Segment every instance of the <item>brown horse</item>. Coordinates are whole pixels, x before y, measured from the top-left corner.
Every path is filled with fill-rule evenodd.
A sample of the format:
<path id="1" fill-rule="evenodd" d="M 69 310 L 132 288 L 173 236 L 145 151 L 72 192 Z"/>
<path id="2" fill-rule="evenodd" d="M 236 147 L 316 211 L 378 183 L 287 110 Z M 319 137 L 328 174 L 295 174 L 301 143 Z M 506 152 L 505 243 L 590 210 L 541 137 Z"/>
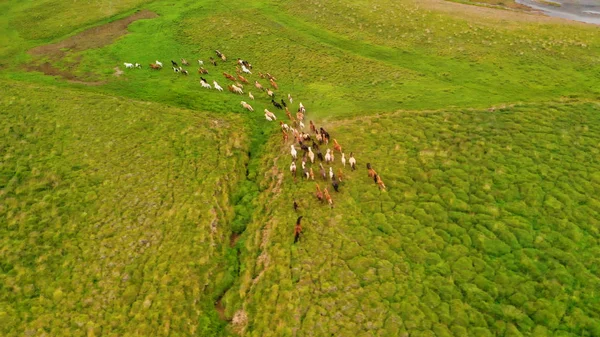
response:
<path id="1" fill-rule="evenodd" d="M 231 75 L 225 72 L 223 72 L 223 74 L 225 77 L 226 78 L 234 82 L 236 81 L 235 77 L 234 77 Z"/>
<path id="2" fill-rule="evenodd" d="M 341 153 L 342 152 L 342 148 L 339 144 L 336 139 L 333 139 L 334 143 L 334 150 L 335 150 Z"/>
<path id="3" fill-rule="evenodd" d="M 295 225 L 294 232 L 294 243 L 297 243 L 299 240 L 301 232 L 302 234 L 301 220 L 303 217 L 304 216 L 300 216 L 297 220 Z"/>
<path id="4" fill-rule="evenodd" d="M 374 178 L 377 173 L 376 172 L 373 168 L 372 168 L 370 163 L 367 163 L 368 174 L 369 178 Z"/>
<path id="5" fill-rule="evenodd" d="M 324 201 L 324 197 L 319 185 L 317 183 L 316 186 L 316 192 L 315 194 L 318 200 L 322 202 Z"/>
<path id="6" fill-rule="evenodd" d="M 201 74 L 208 74 L 208 70 L 204 69 L 206 68 L 201 67 L 198 69 L 198 73 Z"/>
<path id="7" fill-rule="evenodd" d="M 378 185 L 380 189 L 385 190 L 386 188 L 386 187 L 379 175 L 376 175 L 376 182 Z"/>
<path id="8" fill-rule="evenodd" d="M 150 64 L 150 66 L 149 64 L 150 68 L 156 70 L 160 70 L 162 67 L 160 65 L 156 64 Z"/>
<path id="9" fill-rule="evenodd" d="M 269 81 L 272 87 L 276 89 L 277 90 L 278 90 L 278 86 L 276 82 L 271 78 Z"/>
<path id="10" fill-rule="evenodd" d="M 238 78 L 242 83 L 249 84 L 249 81 L 244 77 L 238 74 L 237 76 Z"/>
<path id="11" fill-rule="evenodd" d="M 333 208 L 333 202 L 331 197 L 327 189 L 328 188 L 324 188 L 324 196 L 330 206 Z"/>

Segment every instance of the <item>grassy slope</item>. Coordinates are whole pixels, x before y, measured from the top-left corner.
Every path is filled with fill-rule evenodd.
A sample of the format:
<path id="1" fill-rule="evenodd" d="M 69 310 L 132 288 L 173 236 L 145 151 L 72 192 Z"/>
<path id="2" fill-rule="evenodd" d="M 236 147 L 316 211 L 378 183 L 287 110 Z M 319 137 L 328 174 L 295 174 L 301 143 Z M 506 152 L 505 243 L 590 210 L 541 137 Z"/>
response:
<path id="1" fill-rule="evenodd" d="M 508 102 L 558 100 L 562 97 L 596 99 L 599 67 L 594 57 L 599 45 L 595 27 L 513 22 L 427 10 L 408 1 L 370 1 L 271 2 L 157 1 L 142 6 L 158 13 L 161 17 L 132 23 L 129 34 L 109 46 L 68 56 L 82 59 L 72 70 L 81 75 L 108 81 L 105 86 L 79 89 L 219 113 L 221 119 L 240 109 L 238 96 L 200 90 L 196 77 L 183 78 L 170 72 L 131 71 L 116 79 L 111 69 L 125 61 L 146 63 L 183 57 L 207 59 L 217 47 L 231 58 L 240 56 L 251 61 L 257 70 L 277 75 L 283 94 L 290 92 L 309 107 L 310 117 L 327 126 L 343 145 L 356 144 L 361 168 L 367 158 L 375 163 L 391 190 L 382 194 L 360 173 L 350 177 L 346 192 L 336 198 L 335 211 L 313 207 L 311 185 L 294 185 L 272 171 L 273 155 L 279 151 L 279 136 L 262 148 L 261 143 L 276 130 L 257 114 L 229 121 L 234 125 L 245 124 L 251 144 L 243 147 L 252 153 L 247 179 L 232 195 L 237 217 L 227 210 L 223 225 L 242 232 L 255 208 L 250 228 L 240 243 L 243 272 L 235 287 L 224 296 L 227 319 L 239 311 L 248 313 L 248 326 L 239 318 L 233 326 L 256 335 L 276 331 L 278 336 L 299 328 L 300 333 L 377 330 L 382 336 L 405 330 L 417 335 L 443 334 L 444 325 L 459 335 L 466 329 L 474 335 L 501 331 L 543 334 L 544 329 L 590 335 L 599 314 L 593 310 L 597 270 L 575 262 L 590 255 L 597 234 L 589 224 L 597 206 L 587 185 L 565 193 L 575 203 L 542 188 L 529 193 L 542 195 L 541 206 L 528 201 L 511 186 L 568 170 L 567 164 L 547 161 L 560 149 L 567 149 L 556 133 L 538 134 L 528 113 L 549 124 L 552 119 L 545 111 L 576 115 L 579 110 L 587 111 L 589 141 L 596 137 L 595 105 L 527 105 L 498 114 L 479 111 L 447 110 L 447 106 L 484 107 Z M 171 280 L 148 282 L 139 287 L 153 293 L 150 284 L 164 284 L 155 291 L 166 299 L 155 306 L 131 295 L 137 288 L 117 287 L 127 298 L 98 314 L 71 319 L 25 325 L 11 318 L 43 317 L 46 321 L 58 308 L 45 301 L 30 317 L 19 313 L 32 309 L 11 309 L 30 295 L 38 301 L 38 293 L 20 293 L 3 301 L 2 318 L 13 331 L 56 325 L 57 333 L 69 330 L 81 334 L 89 325 L 96 334 L 135 332 L 142 334 L 191 333 L 190 329 L 217 328 L 216 313 L 207 307 L 232 281 L 211 264 L 232 258 L 222 238 L 208 267 L 192 266 L 189 270 L 169 269 L 161 262 L 148 275 L 171 275 Z M 33 3 L 4 2 L 3 36 L 13 39 L 2 52 L 5 67 L 0 76 L 26 82 L 53 83 L 56 97 L 72 84 L 21 70 L 22 63 L 30 60 L 26 49 L 110 18 L 117 14 L 103 12 L 101 7 L 87 7 L 69 29 L 61 27 L 65 19 L 48 15 L 37 37 L 20 29 L 30 17 L 22 15 Z M 499 194 L 492 201 L 472 186 L 482 183 L 474 175 L 488 146 L 504 157 L 488 159 L 489 163 L 516 173 L 501 180 L 487 176 Z M 147 256 L 163 262 L 168 252 L 189 262 L 206 250 L 183 234 L 169 243 L 185 251 L 174 254 L 168 243 L 162 251 L 147 249 Z M 307 233 L 302 245 L 290 246 L 292 215 L 289 209 L 292 196 L 304 201 Z M 42 298 L 75 302 L 94 287 L 82 287 L 66 297 L 62 279 L 89 279 L 85 268 L 59 278 Z M 405 115 L 327 124 L 335 119 L 402 109 L 444 109 L 434 115 Z M 192 287 L 187 283 L 214 280 L 200 303 L 168 308 Z M 516 134 L 495 134 L 491 127 L 483 128 L 479 122 L 498 116 L 506 126 L 529 125 L 526 142 Z M 573 240 L 586 239 L 572 258 L 541 245 L 538 238 L 562 244 L 559 249 L 564 252 L 570 243 L 557 235 Z M 206 78 L 225 84 L 220 71 L 234 72 L 232 64 L 221 64 Z M 146 134 L 139 134 L 138 142 L 166 134 L 155 121 Z M 545 163 L 548 167 L 530 174 L 516 169 L 522 163 Z M 549 221 L 554 206 L 570 214 L 565 224 Z M 442 118 L 454 120 L 458 128 L 441 139 Z M 553 270 L 562 287 L 545 284 L 539 274 Z M 588 142 L 581 150 L 561 155 L 568 159 L 583 157 L 595 148 Z M 166 174 L 165 153 L 157 152 L 155 174 Z M 130 129 L 128 124 L 109 119 L 107 127 L 123 133 Z M 531 144 L 537 147 L 512 158 L 509 149 Z M 78 191 L 100 193 L 85 185 L 65 195 L 79 201 Z M 171 123 L 189 124 L 196 112 L 188 112 Z M 78 239 L 89 237 L 99 230 L 85 226 Z M 285 153 L 276 165 L 286 173 L 289 164 Z M 462 129 L 476 130 L 462 135 L 457 146 L 451 138 Z M 63 219 L 77 221 L 84 204 Z M 215 155 L 202 152 L 190 156 L 216 161 Z M 254 105 L 260 111 L 269 104 L 262 95 Z M 135 212 L 115 224 L 123 226 L 137 218 Z M 67 118 L 79 109 L 54 109 Z M 173 321 L 157 313 L 166 309 L 179 319 Z M 115 284 L 105 284 L 94 296 L 104 295 Z M 509 296 L 507 288 L 517 283 L 525 284 Z M 75 179 L 87 177 L 79 171 L 66 170 Z M 64 316 L 83 309 L 65 306 Z M 122 10 L 131 10 L 142 2 L 131 1 Z M 46 251 L 32 251 L 31 260 L 45 255 Z M 437 150 L 421 152 L 421 141 Z M 499 266 L 506 266 L 506 273 L 488 273 Z M 235 273 L 235 261 L 228 261 L 224 267 Z M 490 237 L 501 236 L 510 250 Z M 486 143 L 471 144 L 474 133 Z M 130 188 L 144 188 L 144 181 L 135 181 Z M 196 234 L 206 242 L 206 226 Z M 98 154 L 116 161 L 120 159 L 99 150 Z M 141 197 L 141 202 L 152 202 L 156 195 Z M 15 198 L 14 203 L 27 203 L 27 196 Z M 531 304 L 533 296 L 550 300 Z M 443 153 L 453 159 L 449 164 L 440 159 Z M 189 175 L 178 175 L 179 183 L 187 182 Z M 576 212 L 582 199 L 590 205 Z M 180 230 L 187 231 L 184 219 L 179 218 Z M 126 274 L 135 277 L 136 264 Z M 560 121 L 565 128 L 572 126 L 567 119 Z M 364 140 L 350 137 L 369 133 Z M 117 193 L 111 185 L 103 193 Z M 127 258 L 114 255 L 116 264 Z M 219 165 L 240 165 L 219 160 Z M 21 290 L 24 282 L 12 282 Z M 401 138 L 415 132 L 414 139 Z M 184 217 L 176 210 L 171 217 Z M 27 151 L 39 151 L 33 144 Z M 564 271 L 552 259 L 561 261 Z M 78 146 L 91 142 L 87 137 Z"/>
<path id="2" fill-rule="evenodd" d="M 247 144 L 239 118 L 187 111 L 151 103 L 125 101 L 121 99 L 36 85 L 2 82 L 5 94 L 0 102 L 2 150 L 0 209 L 0 253 L 0 335 L 21 336 L 28 331 L 56 336 L 94 334 L 105 336 L 129 334 L 161 336 L 171 333 L 209 335 L 220 328 L 212 303 L 232 280 L 233 264 L 228 260 L 229 226 L 234 214 L 229 199 L 233 186 L 244 174 L 243 162 Z"/>
<path id="3" fill-rule="evenodd" d="M 335 208 L 331 210 L 313 198 L 315 182 L 293 181 L 288 171 L 289 155 L 285 147 L 275 158 L 264 159 L 264 170 L 269 173 L 262 199 L 268 206 L 258 209 L 244 246 L 242 275 L 237 291 L 227 294 L 232 306 L 242 306 L 249 316 L 248 336 L 332 336 L 405 336 L 493 336 L 533 335 L 538 336 L 595 336 L 600 334 L 600 304 L 597 290 L 600 285 L 598 216 L 600 211 L 598 163 L 600 132 L 599 106 L 593 103 L 575 104 L 522 105 L 497 111 L 464 110 L 423 113 L 410 112 L 353 119 L 328 125 L 345 150 L 356 152 L 360 170 L 344 170 L 347 177 L 339 193 L 334 193 Z M 388 190 L 382 193 L 366 174 L 365 162 L 371 162 L 387 184 Z M 293 224 L 299 214 L 304 215 L 304 236 L 299 244 L 293 244 Z M 301 212 L 293 214 L 291 200 L 300 200 Z M 280 143 L 279 137 L 271 141 L 274 148 Z M 282 179 L 281 192 L 276 188 L 278 179 Z M 335 172 L 343 165 L 337 158 Z M 317 180 L 322 187 L 330 184 Z"/>

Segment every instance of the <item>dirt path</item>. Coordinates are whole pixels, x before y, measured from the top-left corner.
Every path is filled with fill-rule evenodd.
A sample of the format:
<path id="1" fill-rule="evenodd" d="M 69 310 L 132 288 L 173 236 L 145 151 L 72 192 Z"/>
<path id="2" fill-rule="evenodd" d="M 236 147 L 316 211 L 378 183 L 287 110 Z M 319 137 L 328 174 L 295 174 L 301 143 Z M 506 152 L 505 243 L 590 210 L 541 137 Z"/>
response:
<path id="1" fill-rule="evenodd" d="M 148 19 L 158 17 L 156 13 L 146 10 L 142 10 L 125 18 L 85 30 L 78 34 L 56 43 L 35 47 L 27 52 L 34 57 L 43 57 L 49 60 L 43 63 L 36 64 L 35 62 L 24 67 L 29 71 L 39 71 L 51 76 L 59 76 L 64 78 L 71 82 L 89 85 L 100 85 L 106 83 L 102 81 L 87 81 L 68 70 L 58 68 L 53 65 L 69 54 L 79 52 L 93 48 L 100 48 L 110 44 L 128 33 L 127 27 L 133 22 L 142 19 Z M 75 61 L 68 67 L 75 69 L 80 62 Z"/>

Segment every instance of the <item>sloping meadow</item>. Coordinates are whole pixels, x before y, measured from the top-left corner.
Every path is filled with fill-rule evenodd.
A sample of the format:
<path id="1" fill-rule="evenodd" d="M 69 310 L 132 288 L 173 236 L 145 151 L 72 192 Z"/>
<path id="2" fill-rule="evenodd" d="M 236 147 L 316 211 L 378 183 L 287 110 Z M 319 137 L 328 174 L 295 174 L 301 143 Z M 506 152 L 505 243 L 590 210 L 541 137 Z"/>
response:
<path id="1" fill-rule="evenodd" d="M 0 334 L 4 336 L 42 335 L 61 336 L 115 336 L 119 335 L 164 336 L 175 333 L 181 335 L 212 335 L 222 327 L 212 303 L 233 280 L 229 254 L 229 223 L 234 215 L 228 198 L 238 179 L 244 176 L 247 140 L 240 118 L 219 116 L 147 103 L 43 86 L 3 82 L 4 94 L 0 102 L 2 151 L 0 175 Z"/>
<path id="2" fill-rule="evenodd" d="M 241 279 L 225 297 L 230 317 L 247 317 L 247 322 L 233 327 L 249 336 L 376 336 L 524 336 L 594 336 L 600 334 L 598 289 L 600 285 L 599 198 L 600 107 L 594 103 L 523 105 L 499 109 L 396 113 L 336 122 L 325 126 L 342 145 L 346 154 L 353 150 L 360 170 L 344 169 L 345 177 L 338 194 L 332 191 L 331 184 L 317 178 L 317 183 L 330 189 L 336 206 L 331 209 L 314 198 L 315 181 L 293 180 L 289 172 L 289 149 L 284 149 L 277 157 L 264 160 L 263 204 L 268 205 L 258 209 L 243 244 Z M 369 161 L 387 184 L 387 191 L 380 191 L 365 169 Z M 299 243 L 293 244 L 293 227 L 297 216 L 303 215 L 304 233 Z M 292 200 L 300 203 L 300 211 L 293 213 Z M 333 166 L 336 172 L 341 166 L 339 154 Z M 279 136 L 270 146 L 279 147 Z"/>

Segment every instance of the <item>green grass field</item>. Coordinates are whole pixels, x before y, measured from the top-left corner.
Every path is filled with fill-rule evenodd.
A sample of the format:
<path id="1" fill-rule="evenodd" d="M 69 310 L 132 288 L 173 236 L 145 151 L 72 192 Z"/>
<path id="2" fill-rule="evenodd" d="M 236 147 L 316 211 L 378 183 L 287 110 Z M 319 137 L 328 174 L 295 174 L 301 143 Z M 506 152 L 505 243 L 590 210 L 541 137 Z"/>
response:
<path id="1" fill-rule="evenodd" d="M 600 91 L 599 37 L 595 26 L 540 18 L 518 12 L 434 0 L 188 1 L 6 1 L 0 3 L 0 134 L 0 336 L 600 336 L 599 197 Z M 268 83 L 257 74 L 269 72 L 278 78 L 277 99 L 293 94 L 292 112 L 303 102 L 311 120 L 327 129 L 358 162 L 358 171 L 343 168 L 337 154 L 334 170 L 342 168 L 345 176 L 339 193 L 331 192 L 335 207 L 320 205 L 314 196 L 315 182 L 291 179 L 289 144 L 283 145 L 278 125 L 264 120 L 263 108 L 274 110 L 281 121 L 288 117 L 272 108 L 266 95 L 247 85 L 257 99 L 200 88 L 196 59 L 204 59 L 209 81 L 229 85 L 221 72 L 235 73 L 235 58 L 248 59 L 255 67 L 247 79 Z M 143 10 L 157 14 L 122 27 L 109 25 Z M 388 187 L 381 192 L 367 174 L 365 163 L 370 161 Z M 190 60 L 188 77 L 172 73 L 169 60 Z M 303 214 L 304 235 L 293 245 L 293 224 Z M 214 67 L 207 62 L 217 48 L 230 58 Z M 161 59 L 166 69 L 152 72 L 147 64 Z M 144 69 L 124 69 L 123 62 L 140 62 Z M 255 113 L 242 110 L 241 99 L 253 104 Z M 294 213 L 292 201 L 298 200 L 301 209 Z M 322 188 L 332 184 L 316 179 Z"/>

